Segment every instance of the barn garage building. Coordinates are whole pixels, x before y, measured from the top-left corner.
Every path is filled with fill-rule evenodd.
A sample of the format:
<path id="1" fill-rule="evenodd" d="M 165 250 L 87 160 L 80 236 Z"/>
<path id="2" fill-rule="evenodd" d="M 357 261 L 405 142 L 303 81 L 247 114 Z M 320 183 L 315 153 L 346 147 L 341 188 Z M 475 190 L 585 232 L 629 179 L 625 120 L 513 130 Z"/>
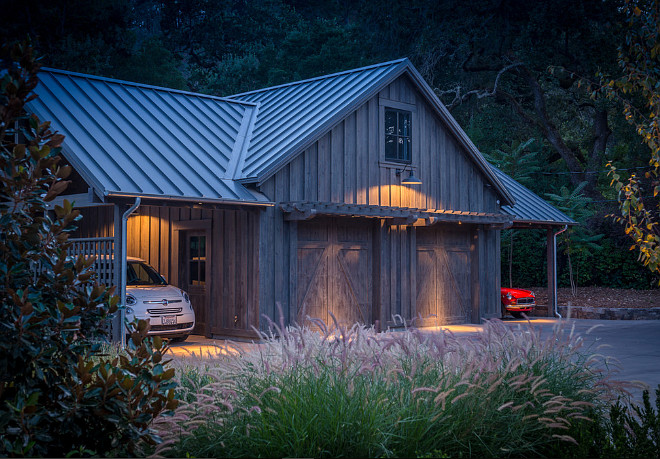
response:
<path id="1" fill-rule="evenodd" d="M 276 317 L 280 305 L 285 321 L 302 323 L 309 317 L 348 324 L 359 322 L 383 328 L 399 324 L 399 317 L 418 325 L 479 322 L 500 315 L 500 230 L 516 225 L 548 228 L 548 234 L 573 221 L 489 165 L 409 61 L 405 59 L 223 98 L 195 94 L 49 69 L 40 72 L 39 96 L 28 108 L 66 136 L 62 154 L 76 171 L 69 198 L 82 208 L 85 217 L 76 236 L 73 252 L 114 254 L 115 265 L 100 274 L 106 282 L 121 285 L 122 254 L 146 259 L 174 284 L 189 291 L 198 317 L 197 332 L 207 336 L 254 337 L 252 329 L 266 326 L 263 316 Z"/>

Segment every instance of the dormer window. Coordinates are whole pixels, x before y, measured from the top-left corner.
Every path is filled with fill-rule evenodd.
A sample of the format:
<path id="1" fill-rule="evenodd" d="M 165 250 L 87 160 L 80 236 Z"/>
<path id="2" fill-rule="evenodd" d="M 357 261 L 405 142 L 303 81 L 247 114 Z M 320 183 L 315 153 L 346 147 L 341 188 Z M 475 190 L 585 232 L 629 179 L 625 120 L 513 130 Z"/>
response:
<path id="1" fill-rule="evenodd" d="M 385 117 L 384 121 L 385 129 L 385 160 L 397 162 L 408 163 L 412 162 L 412 144 L 411 140 L 412 136 L 412 113 L 408 111 L 389 108 L 385 108 Z"/>

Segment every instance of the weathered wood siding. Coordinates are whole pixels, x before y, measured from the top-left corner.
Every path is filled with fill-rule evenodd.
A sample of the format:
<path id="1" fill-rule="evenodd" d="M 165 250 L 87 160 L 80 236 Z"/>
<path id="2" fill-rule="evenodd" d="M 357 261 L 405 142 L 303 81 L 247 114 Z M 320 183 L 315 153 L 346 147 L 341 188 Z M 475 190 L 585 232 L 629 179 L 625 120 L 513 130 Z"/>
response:
<path id="1" fill-rule="evenodd" d="M 473 322 L 480 323 L 480 319 L 487 318 L 501 317 L 501 307 L 500 292 L 501 276 L 500 253 L 500 239 L 501 233 L 499 230 L 487 229 L 480 229 L 478 241 L 479 259 L 478 274 L 480 293 L 480 317 L 473 318 Z"/>
<path id="2" fill-rule="evenodd" d="M 210 309 L 207 313 L 208 331 L 210 335 L 252 335 L 251 326 L 259 326 L 258 284 L 259 280 L 258 246 L 259 236 L 259 210 L 205 210 L 180 207 L 140 206 L 137 215 L 129 217 L 127 224 L 127 255 L 145 259 L 170 281 L 177 283 L 179 256 L 174 248 L 178 246 L 173 240 L 177 227 L 190 227 L 192 222 L 206 222 L 210 230 L 211 257 L 210 264 Z M 113 236 L 113 218 L 112 207 L 81 208 L 84 217 L 75 236 L 80 237 Z"/>
<path id="3" fill-rule="evenodd" d="M 264 190 L 272 190 L 276 193 L 268 196 L 277 201 L 314 201 L 439 209 L 497 212 L 497 197 L 473 162 L 406 77 L 401 77 L 343 120 L 264 183 Z M 408 175 L 408 170 L 399 178 L 394 172 L 403 165 L 386 162 L 381 157 L 384 139 L 384 129 L 381 122 L 381 106 L 387 106 L 389 101 L 414 105 L 412 168 L 423 183 L 413 187 L 400 185 L 400 179 Z"/>
<path id="4" fill-rule="evenodd" d="M 298 201 L 313 201 L 403 207 L 498 212 L 499 207 L 494 189 L 487 185 L 482 174 L 406 76 L 398 79 L 333 127 L 308 148 L 261 185 L 261 191 L 275 202 Z M 417 227 L 391 226 L 382 221 L 373 227 L 373 266 L 372 318 L 383 326 L 393 323 L 392 316 L 399 316 L 408 321 L 416 318 L 418 292 Z M 298 226 L 304 223 L 284 221 L 284 214 L 277 207 L 263 212 L 260 230 L 260 300 L 262 313 L 274 318 L 279 316 L 275 304 L 281 304 L 285 321 L 295 321 L 296 315 Z M 467 263 L 463 270 L 466 284 L 466 320 L 477 322 L 484 316 L 499 315 L 499 232 L 469 225 L 454 226 L 466 241 L 460 255 Z M 384 128 L 381 121 L 383 107 L 410 107 L 413 111 L 413 137 L 412 168 L 424 184 L 412 187 L 399 185 L 408 172 L 397 178 L 395 171 L 403 165 L 385 161 L 383 156 Z M 363 219 L 364 225 L 372 225 L 372 220 Z M 434 231 L 443 232 L 439 225 Z"/>

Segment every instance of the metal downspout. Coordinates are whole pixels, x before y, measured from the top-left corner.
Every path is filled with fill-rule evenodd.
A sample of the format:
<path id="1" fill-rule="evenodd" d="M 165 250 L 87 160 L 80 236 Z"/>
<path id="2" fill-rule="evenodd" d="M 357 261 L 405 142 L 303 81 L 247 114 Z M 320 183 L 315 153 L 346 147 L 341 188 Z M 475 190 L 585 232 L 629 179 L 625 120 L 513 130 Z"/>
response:
<path id="1" fill-rule="evenodd" d="M 553 292 L 554 290 L 553 299 L 553 309 L 555 316 L 561 319 L 562 317 L 558 311 L 557 286 L 557 244 L 556 240 L 558 235 L 566 231 L 569 225 L 565 225 L 563 229 L 553 234 L 553 243 L 554 247 L 553 252 L 554 259 L 553 266 L 554 271 L 553 280 Z"/>
<path id="2" fill-rule="evenodd" d="M 120 319 L 121 323 L 120 327 L 121 335 L 121 348 L 123 349 L 126 344 L 126 327 L 125 323 L 126 293 L 127 257 L 127 219 L 139 206 L 141 201 L 141 197 L 137 197 L 134 204 L 122 215 L 121 226 L 121 273 L 120 306 Z"/>

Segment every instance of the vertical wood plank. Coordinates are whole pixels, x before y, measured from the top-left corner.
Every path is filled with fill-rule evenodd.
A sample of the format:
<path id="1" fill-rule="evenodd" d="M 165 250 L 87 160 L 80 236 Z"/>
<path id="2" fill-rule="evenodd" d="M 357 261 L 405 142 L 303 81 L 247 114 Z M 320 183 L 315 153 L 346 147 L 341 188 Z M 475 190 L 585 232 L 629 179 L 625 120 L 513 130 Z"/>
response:
<path id="1" fill-rule="evenodd" d="M 373 97 L 368 103 L 368 129 L 367 133 L 368 139 L 368 155 L 369 167 L 368 194 L 368 204 L 373 205 L 381 205 L 380 194 L 380 185 L 381 185 L 379 164 L 380 156 L 380 138 L 379 107 L 377 97 Z"/>
<path id="2" fill-rule="evenodd" d="M 315 142 L 305 153 L 304 168 L 305 180 L 304 178 L 305 187 L 303 200 L 310 201 L 318 201 L 318 183 L 319 179 L 318 160 L 318 142 Z"/>
<path id="3" fill-rule="evenodd" d="M 245 210 L 237 210 L 238 222 L 237 228 L 238 244 L 239 250 L 237 254 L 238 258 L 235 262 L 238 268 L 238 284 L 237 289 L 238 293 L 236 301 L 237 309 L 236 313 L 239 317 L 238 325 L 243 329 L 249 330 L 248 313 L 248 282 L 249 274 L 248 267 L 249 263 L 248 242 L 249 233 L 248 222 L 248 216 Z"/>
<path id="4" fill-rule="evenodd" d="M 298 315 L 297 313 L 300 300 L 297 297 L 296 291 L 298 287 L 297 258 L 297 237 L 298 223 L 294 221 L 288 223 L 288 234 L 289 236 L 287 257 L 289 261 L 288 271 L 289 283 L 288 281 L 289 315 L 289 320 L 294 320 Z"/>
<path id="5" fill-rule="evenodd" d="M 408 246 L 409 256 L 409 269 L 410 275 L 409 279 L 410 291 L 410 296 L 409 301 L 411 309 L 411 316 L 418 317 L 417 304 L 417 243 L 416 239 L 417 231 L 416 227 L 409 227 L 409 233 L 410 237 Z"/>
<path id="6" fill-rule="evenodd" d="M 399 261 L 400 271 L 401 297 L 401 308 L 403 316 L 408 318 L 415 319 L 411 313 L 410 291 L 409 284 L 410 280 L 409 251 L 409 242 L 408 227 L 404 226 L 400 226 L 400 239 L 399 243 L 400 257 Z"/>
<path id="7" fill-rule="evenodd" d="M 259 322 L 260 318 L 259 303 L 260 270 L 259 261 L 259 217 L 262 212 L 258 210 L 249 212 L 249 254 L 250 263 L 248 269 L 248 273 L 250 274 L 248 305 L 249 324 L 259 329 Z"/>
<path id="8" fill-rule="evenodd" d="M 471 232 L 470 251 L 470 264 L 471 286 L 471 308 L 469 320 L 470 323 L 477 324 L 481 323 L 480 305 L 481 299 L 481 293 L 480 270 L 481 263 L 479 255 L 479 251 L 480 237 L 482 232 L 480 227 L 476 226 Z"/>
<path id="9" fill-rule="evenodd" d="M 274 237 L 273 222 L 275 209 L 271 207 L 259 213 L 259 305 L 260 318 L 259 316 L 260 329 L 267 330 L 267 320 L 261 317 L 262 314 L 268 317 L 272 320 L 275 320 L 274 307 L 274 294 L 273 290 L 274 282 L 274 263 L 273 259 L 274 251 Z"/>
<path id="10" fill-rule="evenodd" d="M 305 184 L 306 180 L 314 180 L 314 177 L 309 177 L 304 174 L 304 161 L 305 155 L 301 154 L 291 161 L 289 173 L 289 201 L 299 201 L 303 199 Z"/>
<path id="11" fill-rule="evenodd" d="M 159 269 L 162 275 L 166 277 L 166 279 L 170 280 L 170 255 L 171 251 L 170 244 L 170 239 L 171 223 L 169 217 L 170 208 L 166 206 L 161 206 L 159 209 L 159 229 L 160 237 L 159 248 L 160 252 L 159 261 L 160 259 Z"/>
<path id="12" fill-rule="evenodd" d="M 381 166 L 380 171 L 380 201 L 379 205 L 384 206 L 389 206 L 391 201 L 390 200 L 390 195 L 391 183 L 390 178 L 389 169 Z"/>
<path id="13" fill-rule="evenodd" d="M 356 116 L 354 111 L 343 121 L 343 152 L 344 186 L 344 202 L 352 204 L 357 203 L 357 171 L 356 144 L 357 140 L 356 135 Z"/>
<path id="14" fill-rule="evenodd" d="M 390 226 L 390 242 L 389 246 L 390 254 L 390 299 L 393 314 L 397 314 L 403 316 L 401 308 L 400 296 L 398 295 L 401 278 L 400 276 L 401 268 L 400 262 L 398 254 L 398 249 L 400 241 L 400 234 L 398 226 Z M 410 318 L 404 317 L 406 320 Z"/>
<path id="15" fill-rule="evenodd" d="M 369 163 L 368 125 L 368 114 L 367 105 L 365 104 L 358 109 L 356 116 L 356 124 L 355 128 L 356 134 L 356 203 L 362 205 L 368 203 L 369 173 L 370 164 Z"/>
<path id="16" fill-rule="evenodd" d="M 149 216 L 149 225 L 150 229 L 149 234 L 149 244 L 150 246 L 149 263 L 158 269 L 160 265 L 160 231 L 159 212 L 159 208 L 155 206 L 151 206 L 148 208 Z"/>
<path id="17" fill-rule="evenodd" d="M 224 231 L 225 235 L 224 242 L 224 254 L 227 265 L 224 270 L 224 276 L 223 295 L 225 300 L 224 315 L 224 328 L 234 329 L 234 321 L 236 294 L 236 273 L 237 269 L 236 262 L 236 247 L 238 242 L 238 238 L 236 229 L 236 211 L 230 210 L 225 211 Z"/>
<path id="18" fill-rule="evenodd" d="M 331 135 L 326 133 L 318 142 L 318 201 L 326 202 L 331 200 L 331 187 L 330 183 L 331 179 L 330 166 L 330 143 Z"/>
<path id="19" fill-rule="evenodd" d="M 343 189 L 344 185 L 344 169 L 343 164 L 344 160 L 343 149 L 343 123 L 340 123 L 331 130 L 331 156 L 330 160 L 331 178 L 331 201 L 336 203 L 338 202 L 342 202 L 344 197 Z"/>

